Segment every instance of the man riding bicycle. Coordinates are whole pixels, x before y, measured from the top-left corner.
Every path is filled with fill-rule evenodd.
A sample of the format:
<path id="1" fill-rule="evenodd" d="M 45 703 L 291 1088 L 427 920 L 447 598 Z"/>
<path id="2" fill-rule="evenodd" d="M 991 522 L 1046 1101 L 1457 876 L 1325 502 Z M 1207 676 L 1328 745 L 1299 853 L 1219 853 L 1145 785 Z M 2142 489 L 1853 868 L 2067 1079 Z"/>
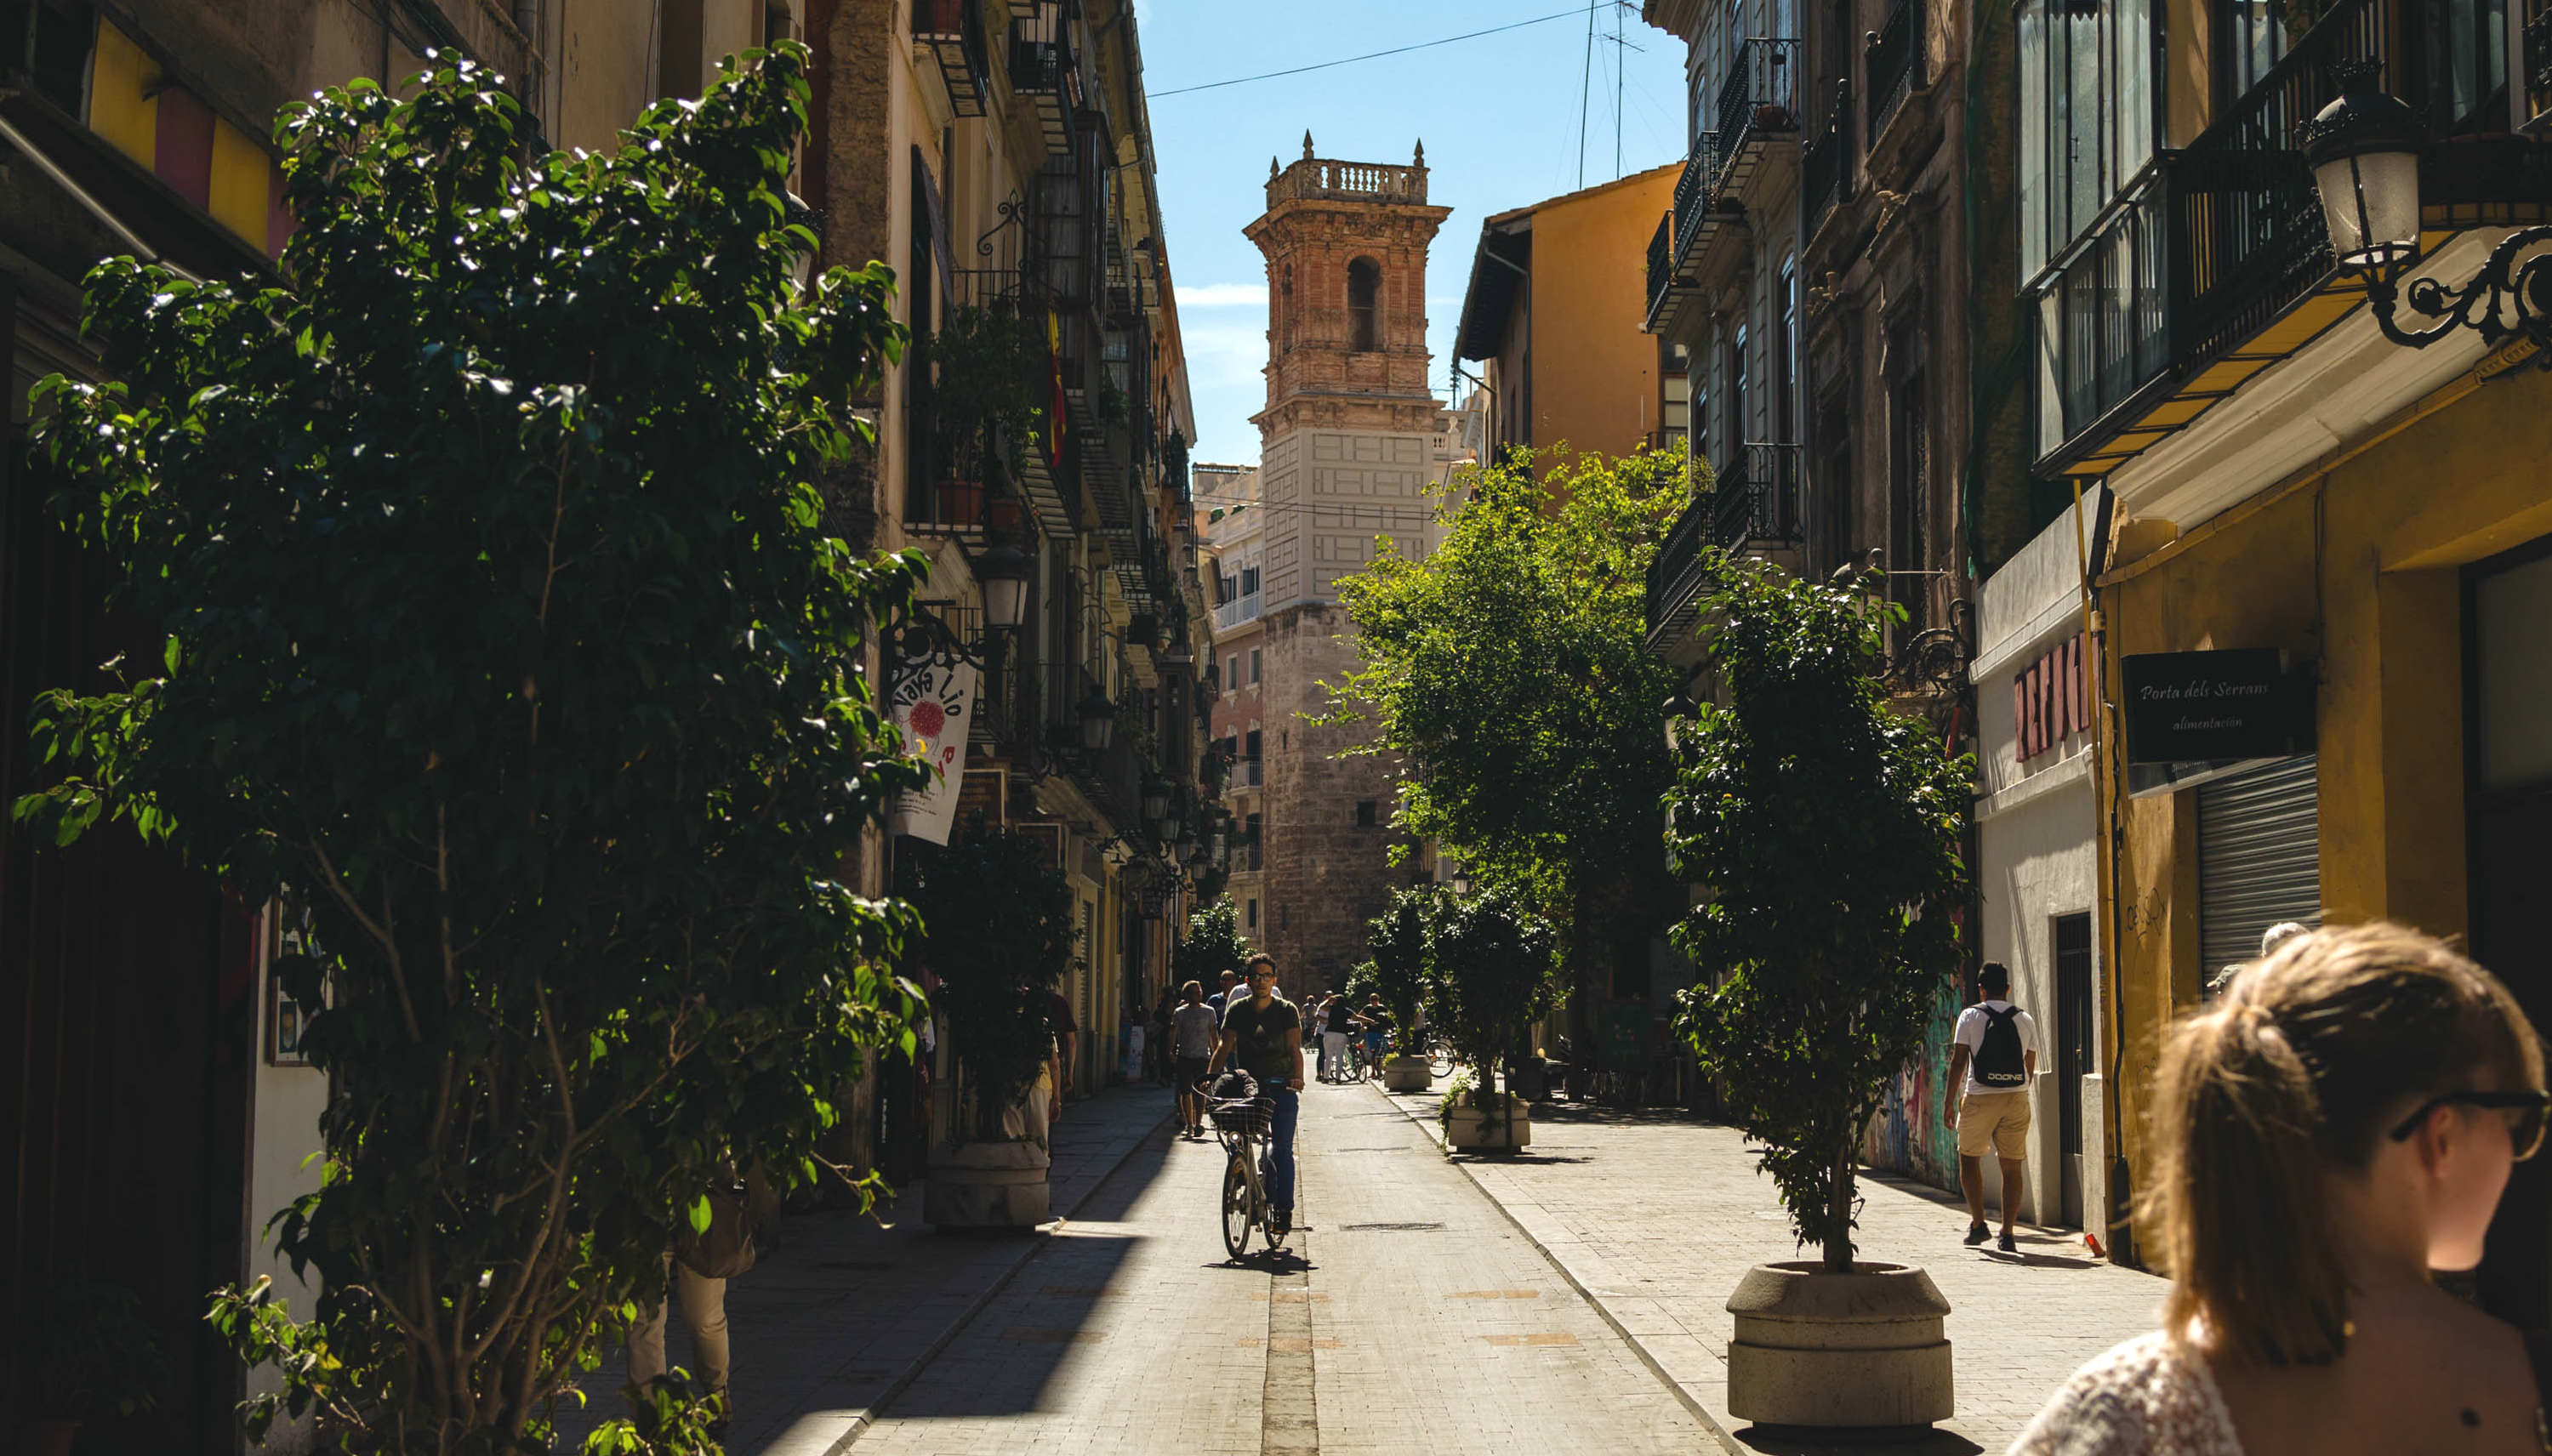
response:
<path id="1" fill-rule="evenodd" d="M 1221 1034 L 1207 1073 L 1209 1080 L 1228 1063 L 1250 1073 L 1274 1105 L 1269 1134 L 1271 1159 L 1267 1193 L 1274 1238 L 1281 1241 L 1291 1229 L 1295 1180 L 1294 1139 L 1299 1111 L 1299 1093 L 1305 1085 L 1301 1014 L 1296 1005 L 1275 993 L 1276 970 L 1273 958 L 1261 952 L 1247 961 L 1248 994 L 1229 996 L 1223 1015 Z"/>

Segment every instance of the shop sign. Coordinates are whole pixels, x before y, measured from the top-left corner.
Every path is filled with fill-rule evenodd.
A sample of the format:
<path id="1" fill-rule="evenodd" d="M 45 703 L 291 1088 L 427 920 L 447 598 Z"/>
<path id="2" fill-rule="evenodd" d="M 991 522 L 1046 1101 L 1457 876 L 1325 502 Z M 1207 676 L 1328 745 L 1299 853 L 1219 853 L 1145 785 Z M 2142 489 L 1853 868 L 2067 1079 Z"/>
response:
<path id="1" fill-rule="evenodd" d="M 2288 672 L 2279 650 L 2260 649 L 2130 655 L 2121 662 L 2128 759 L 2131 765 L 2223 762 L 2286 757 L 2313 750 L 2313 700 L 2309 680 Z"/>
<path id="2" fill-rule="evenodd" d="M 964 781 L 963 761 L 972 719 L 978 673 L 976 665 L 953 651 L 935 648 L 927 654 L 901 662 L 892 682 L 889 702 L 890 718 L 904 739 L 906 754 L 930 765 L 934 774 L 926 786 L 899 793 L 891 808 L 891 831 L 945 845 L 955 821 Z"/>

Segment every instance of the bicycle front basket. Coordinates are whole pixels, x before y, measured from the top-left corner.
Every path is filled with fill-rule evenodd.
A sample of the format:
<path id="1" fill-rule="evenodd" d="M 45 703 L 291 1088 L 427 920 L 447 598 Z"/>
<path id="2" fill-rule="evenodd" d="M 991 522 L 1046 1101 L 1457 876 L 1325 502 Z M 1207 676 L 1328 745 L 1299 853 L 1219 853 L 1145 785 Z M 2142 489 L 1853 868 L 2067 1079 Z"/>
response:
<path id="1" fill-rule="evenodd" d="M 1215 1101 L 1208 1110 L 1216 1126 L 1223 1131 L 1238 1135 L 1263 1136 L 1268 1133 L 1272 1118 L 1273 1099 L 1265 1096 Z"/>

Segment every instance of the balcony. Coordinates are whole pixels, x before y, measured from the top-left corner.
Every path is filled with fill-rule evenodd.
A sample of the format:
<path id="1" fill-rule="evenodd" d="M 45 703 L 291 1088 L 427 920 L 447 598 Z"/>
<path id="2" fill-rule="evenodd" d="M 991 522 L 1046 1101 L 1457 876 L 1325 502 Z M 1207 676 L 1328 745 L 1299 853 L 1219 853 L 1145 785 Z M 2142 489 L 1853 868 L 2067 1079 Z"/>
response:
<path id="1" fill-rule="evenodd" d="M 2326 288 L 2332 274 L 2328 241 L 2312 179 L 2293 144 L 2299 127 L 2337 94 L 2328 76 L 2353 61 L 2387 62 L 2392 24 L 2385 0 L 2344 0 L 2185 150 L 2160 152 L 2109 206 L 2025 290 L 2038 316 L 2040 384 L 2039 470 L 2102 474 L 2182 424 L 2354 306 L 2356 293 Z"/>
<path id="2" fill-rule="evenodd" d="M 1256 788 L 1263 785 L 1263 760 L 1259 758 L 1247 758 L 1236 761 L 1233 767 L 1231 783 L 1234 788 Z"/>
<path id="3" fill-rule="evenodd" d="M 1863 97 L 1866 108 L 1863 133 L 1875 149 L 1888 124 L 1907 98 L 1924 85 L 1921 0 L 1897 0 L 1865 49 Z"/>
<path id="4" fill-rule="evenodd" d="M 1747 198 L 1757 172 L 1786 148 L 1795 147 L 1799 126 L 1796 101 L 1799 47 L 1795 38 L 1754 38 L 1741 43 L 1723 81 L 1716 110 L 1716 135 L 1722 156 L 1715 196 L 1719 200 Z"/>
<path id="5" fill-rule="evenodd" d="M 1801 154 L 1801 238 L 1813 239 L 1822 221 L 1841 200 L 1849 167 L 1849 105 L 1839 99 L 1829 110 L 1826 121 L 1815 137 L 1803 146 Z"/>
<path id="6" fill-rule="evenodd" d="M 1218 632 L 1231 630 L 1256 619 L 1261 613 L 1262 593 L 1250 592 L 1214 607 L 1215 627 Z"/>
<path id="7" fill-rule="evenodd" d="M 1800 488 L 1800 445 L 1785 443 L 1749 443 L 1722 464 L 1711 495 L 1711 536 L 1713 544 L 1729 554 L 1741 554 L 1753 547 L 1794 545 L 1803 542 L 1804 504 Z"/>
<path id="8" fill-rule="evenodd" d="M 1645 593 L 1648 645 L 1653 650 L 1668 641 L 1694 618 L 1706 574 L 1701 549 L 1709 538 L 1712 497 L 1698 494 L 1685 508 L 1667 534 L 1648 570 Z"/>
<path id="9" fill-rule="evenodd" d="M 990 69 L 987 39 L 976 0 L 913 0 L 912 31 L 915 48 L 934 61 L 942 76 L 953 113 L 958 117 L 971 118 L 986 116 Z"/>
<path id="10" fill-rule="evenodd" d="M 1648 280 L 1648 310 L 1643 330 L 1662 334 L 1673 332 L 1695 291 L 1695 254 L 1722 221 L 1715 211 L 1715 191 L 1720 162 L 1715 134 L 1705 132 L 1696 137 L 1677 180 L 1671 212 L 1650 245 Z M 1659 241 L 1666 244 L 1661 258 Z"/>
<path id="11" fill-rule="evenodd" d="M 1072 156 L 1079 95 L 1079 69 L 1059 8 L 1040 7 L 1040 14 L 1012 20 L 1008 71 L 1012 92 L 1028 100 L 1036 115 L 1049 156 Z"/>
<path id="12" fill-rule="evenodd" d="M 1401 165 L 1359 162 L 1304 156 L 1265 182 L 1265 198 L 1268 209 L 1289 200 L 1332 200 L 1426 204 L 1429 169 L 1422 164 Z"/>

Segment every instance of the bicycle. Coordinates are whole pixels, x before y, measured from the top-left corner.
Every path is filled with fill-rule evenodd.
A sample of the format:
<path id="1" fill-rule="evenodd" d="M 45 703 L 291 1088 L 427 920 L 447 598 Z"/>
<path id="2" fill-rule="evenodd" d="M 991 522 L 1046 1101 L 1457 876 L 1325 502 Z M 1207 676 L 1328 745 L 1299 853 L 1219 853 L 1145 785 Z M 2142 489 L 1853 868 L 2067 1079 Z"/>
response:
<path id="1" fill-rule="evenodd" d="M 1222 1216 L 1223 1238 L 1228 1255 L 1235 1262 L 1245 1257 L 1253 1229 L 1263 1237 L 1266 1248 L 1271 1251 L 1281 1243 L 1275 1231 L 1266 1189 L 1272 1170 L 1273 1148 L 1268 1136 L 1273 1112 L 1272 1098 L 1262 1095 L 1248 1100 L 1227 1099 L 1209 1102 L 1209 1115 L 1228 1159 L 1223 1184 Z"/>

